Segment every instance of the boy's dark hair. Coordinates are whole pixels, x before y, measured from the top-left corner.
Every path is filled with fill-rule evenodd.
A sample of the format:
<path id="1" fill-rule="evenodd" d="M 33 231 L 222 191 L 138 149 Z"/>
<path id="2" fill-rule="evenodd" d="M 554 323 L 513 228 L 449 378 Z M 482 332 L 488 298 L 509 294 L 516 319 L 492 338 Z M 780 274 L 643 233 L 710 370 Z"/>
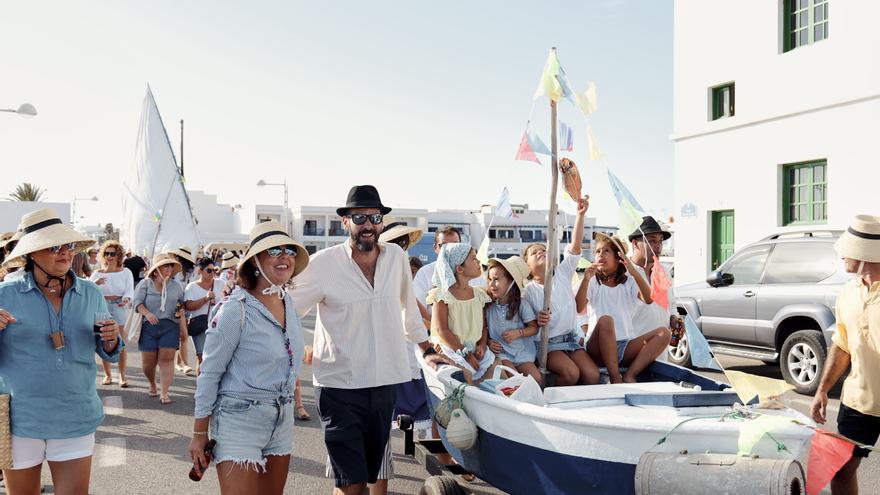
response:
<path id="1" fill-rule="evenodd" d="M 206 268 L 211 265 L 215 264 L 214 260 L 209 257 L 204 257 L 197 260 L 197 266 L 202 270 Z"/>
<path id="2" fill-rule="evenodd" d="M 434 241 L 434 245 L 436 248 L 440 234 L 447 235 L 454 234 L 458 235 L 459 239 L 463 238 L 460 230 L 456 227 L 450 225 L 446 225 L 437 229 L 435 233 Z"/>

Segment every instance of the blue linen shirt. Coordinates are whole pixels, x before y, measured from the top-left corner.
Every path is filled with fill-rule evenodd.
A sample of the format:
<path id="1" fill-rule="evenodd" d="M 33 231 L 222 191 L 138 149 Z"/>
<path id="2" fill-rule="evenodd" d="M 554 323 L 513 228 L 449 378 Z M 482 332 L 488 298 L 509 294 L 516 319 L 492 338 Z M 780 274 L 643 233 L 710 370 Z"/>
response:
<path id="1" fill-rule="evenodd" d="M 58 439 L 73 438 L 94 433 L 104 418 L 103 405 L 96 391 L 94 353 L 106 361 L 117 362 L 124 343 L 120 340 L 114 352 L 109 354 L 104 351 L 101 339 L 92 331 L 96 312 L 106 312 L 107 308 L 101 289 L 92 282 L 78 278 L 71 272 L 74 284 L 63 295 L 60 314 L 56 312 L 35 282 L 31 273 L 18 280 L 0 283 L 0 307 L 17 319 L 0 332 L 0 392 L 10 394 L 11 430 L 14 435 L 38 439 Z M 65 346 L 59 350 L 54 349 L 49 334 L 58 330 L 64 332 Z"/>
<path id="2" fill-rule="evenodd" d="M 291 296 L 286 293 L 284 297 L 286 330 L 292 353 L 293 366 L 291 368 L 280 324 L 266 307 L 246 290 L 238 287 L 216 309 L 206 333 L 206 338 L 195 398 L 195 418 L 204 418 L 212 415 L 218 396 L 229 396 L 240 399 L 261 400 L 272 400 L 292 397 L 304 354 L 304 343 L 302 326 Z"/>
<path id="3" fill-rule="evenodd" d="M 536 341 L 537 335 L 519 338 L 508 344 L 503 338 L 503 333 L 509 330 L 521 329 L 525 327 L 526 323 L 537 320 L 535 313 L 527 301 L 521 300 L 518 313 L 511 320 L 506 319 L 509 305 L 494 302 L 487 306 L 488 328 L 490 338 L 497 341 L 502 345 L 503 353 L 514 359 L 515 364 L 534 361 L 536 357 Z"/>

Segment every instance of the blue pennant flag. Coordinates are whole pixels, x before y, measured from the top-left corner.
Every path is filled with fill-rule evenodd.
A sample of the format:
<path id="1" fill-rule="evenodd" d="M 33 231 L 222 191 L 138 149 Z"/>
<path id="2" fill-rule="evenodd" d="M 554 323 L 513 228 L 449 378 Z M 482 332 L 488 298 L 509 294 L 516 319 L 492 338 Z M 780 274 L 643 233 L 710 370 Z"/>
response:
<path id="1" fill-rule="evenodd" d="M 711 352 L 709 345 L 702 333 L 690 315 L 685 315 L 686 339 L 693 366 L 701 368 L 716 369 L 714 370 L 723 371 Z"/>

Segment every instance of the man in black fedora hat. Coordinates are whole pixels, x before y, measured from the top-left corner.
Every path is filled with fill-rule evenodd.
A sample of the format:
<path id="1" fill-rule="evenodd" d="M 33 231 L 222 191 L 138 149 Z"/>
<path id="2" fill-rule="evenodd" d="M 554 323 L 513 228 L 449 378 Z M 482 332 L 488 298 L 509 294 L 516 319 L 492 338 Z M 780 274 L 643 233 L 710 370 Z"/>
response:
<path id="1" fill-rule="evenodd" d="M 671 337 L 671 328 L 678 325 L 677 314 L 675 306 L 673 288 L 668 289 L 668 305 L 666 309 L 655 301 L 649 305 L 639 305 L 633 316 L 633 329 L 635 334 L 648 341 L 645 345 L 652 345 L 652 353 L 656 352 L 657 356 L 663 358 Z M 630 259 L 642 276 L 651 284 L 651 276 L 654 270 L 667 270 L 659 263 L 654 262 L 662 254 L 663 242 L 671 238 L 671 232 L 664 230 L 652 216 L 644 216 L 641 225 L 627 237 L 633 247 Z M 671 280 L 670 274 L 666 272 L 667 279 Z"/>
<path id="2" fill-rule="evenodd" d="M 382 204 L 378 191 L 371 184 L 351 188 L 345 206 L 336 209 L 350 237 L 348 241 L 321 251 L 311 257 L 309 267 L 297 279 L 291 294 L 301 315 L 318 305 L 313 356 L 313 380 L 316 400 L 338 493 L 361 494 L 367 483 L 376 483 L 389 436 L 397 384 L 410 381 L 411 374 L 407 352 L 412 352 L 407 340 L 418 344 L 426 361 L 432 363 L 444 361 L 429 344 L 427 333 L 413 295 L 411 271 L 405 252 L 395 244 L 378 242 L 384 223 L 384 215 L 392 210 Z"/>

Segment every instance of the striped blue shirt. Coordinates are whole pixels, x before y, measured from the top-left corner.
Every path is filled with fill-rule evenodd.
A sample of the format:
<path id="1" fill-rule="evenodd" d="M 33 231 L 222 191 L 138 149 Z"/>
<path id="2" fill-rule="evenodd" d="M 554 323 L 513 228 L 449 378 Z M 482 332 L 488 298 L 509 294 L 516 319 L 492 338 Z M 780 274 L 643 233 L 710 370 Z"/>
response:
<path id="1" fill-rule="evenodd" d="M 281 326 L 268 309 L 245 289 L 238 287 L 218 307 L 207 330 L 202 363 L 195 396 L 195 419 L 211 416 L 219 396 L 229 396 L 241 399 L 260 400 L 272 400 L 282 397 L 292 397 L 304 353 L 304 344 L 302 326 L 290 294 L 284 296 L 286 328 L 294 366 L 290 366 Z"/>
<path id="2" fill-rule="evenodd" d="M 60 314 L 56 312 L 34 281 L 32 274 L 27 272 L 22 278 L 0 283 L 0 307 L 17 319 L 0 332 L 0 393 L 11 393 L 11 431 L 17 436 L 39 439 L 63 439 L 93 434 L 104 418 L 103 405 L 96 391 L 95 374 L 95 354 L 107 361 L 116 362 L 123 345 L 122 340 L 110 356 L 104 351 L 101 340 L 93 331 L 96 312 L 106 312 L 107 308 L 101 289 L 93 283 L 76 277 L 71 273 L 74 284 L 64 292 Z M 49 336 L 54 331 L 62 331 L 65 337 L 65 346 L 58 351 L 54 348 Z"/>

